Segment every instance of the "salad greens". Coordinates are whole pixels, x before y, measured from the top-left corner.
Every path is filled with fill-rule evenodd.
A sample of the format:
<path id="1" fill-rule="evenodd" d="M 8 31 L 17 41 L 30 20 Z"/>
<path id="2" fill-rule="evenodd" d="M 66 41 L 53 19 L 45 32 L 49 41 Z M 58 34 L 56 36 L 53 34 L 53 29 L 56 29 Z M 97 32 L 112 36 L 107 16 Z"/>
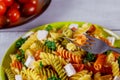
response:
<path id="1" fill-rule="evenodd" d="M 46 40 L 45 43 L 45 44 L 48 48 L 52 50 L 56 50 L 56 46 L 55 42 Z"/>
<path id="2" fill-rule="evenodd" d="M 25 38 L 26 39 L 20 38 L 16 43 L 16 48 L 20 48 L 22 45 L 27 39 Z"/>

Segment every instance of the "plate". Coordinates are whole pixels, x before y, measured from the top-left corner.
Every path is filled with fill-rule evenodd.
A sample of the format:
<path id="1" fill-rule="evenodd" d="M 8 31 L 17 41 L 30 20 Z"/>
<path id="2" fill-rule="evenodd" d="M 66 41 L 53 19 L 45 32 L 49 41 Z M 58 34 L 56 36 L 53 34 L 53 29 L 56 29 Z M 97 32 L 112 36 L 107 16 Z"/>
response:
<path id="1" fill-rule="evenodd" d="M 47 34 L 46 31 L 48 31 L 48 33 L 49 33 L 50 30 L 52 30 L 53 33 L 50 33 L 49 36 L 52 35 L 52 38 L 54 38 L 54 39 L 58 38 L 58 36 L 61 36 L 57 34 L 54 34 L 54 31 L 56 31 L 57 30 L 61 34 L 62 33 L 62 35 L 67 36 L 67 37 L 71 37 L 71 31 L 72 31 L 72 33 L 75 33 L 75 34 L 83 34 L 83 33 L 86 33 L 86 32 L 91 35 L 94 35 L 96 38 L 100 38 L 101 39 L 103 38 L 103 41 L 104 39 L 106 40 L 107 39 L 107 42 L 109 40 L 110 43 L 111 43 L 110 46 L 114 46 L 114 47 L 117 47 L 120 48 L 120 37 L 108 29 L 107 29 L 103 27 L 95 24 L 87 23 L 86 22 L 75 22 L 73 21 L 73 22 L 55 22 L 55 23 L 46 24 L 33 29 L 26 33 L 27 33 L 21 36 L 19 39 L 16 40 L 10 47 L 7 52 L 5 53 L 5 56 L 3 57 L 2 63 L 0 68 L 0 76 L 1 76 L 1 80 L 6 80 L 7 78 L 5 74 L 5 71 L 4 71 L 7 68 L 7 69 L 10 69 L 10 63 L 11 63 L 11 59 L 10 56 L 11 54 L 14 55 L 16 53 L 16 50 L 17 48 L 16 48 L 16 42 L 18 42 L 21 38 L 24 38 L 24 39 L 26 38 L 29 37 L 28 40 L 30 37 L 29 36 L 31 33 L 32 35 L 35 34 L 34 32 L 36 32 L 36 31 L 40 31 L 36 33 L 37 34 L 37 39 L 40 39 L 38 41 L 40 41 L 41 39 L 45 39 L 45 34 Z M 72 74 L 74 74 L 74 71 L 78 71 L 75 69 L 75 67 L 74 67 L 75 65 L 73 65 L 73 62 L 74 64 L 81 64 L 82 63 L 83 64 L 83 61 L 79 63 L 79 62 L 78 63 L 76 61 L 71 61 L 69 59 L 67 59 L 67 57 L 65 57 L 65 55 L 61 55 L 62 59 L 65 59 L 66 62 L 67 62 L 67 64 L 63 64 L 65 66 L 62 68 L 66 70 L 65 73 L 67 76 L 71 76 L 72 75 L 72 78 L 71 79 L 73 80 L 74 79 L 74 75 L 72 75 Z M 51 42 L 54 41 L 53 39 L 50 38 L 48 40 L 46 40 L 46 42 L 45 41 L 43 41 L 44 45 L 46 45 L 49 49 L 52 49 L 52 53 L 54 53 L 55 55 L 59 55 L 60 56 L 60 54 L 57 54 L 56 51 L 55 52 L 53 47 L 51 48 L 51 46 L 49 44 L 47 45 L 47 41 L 49 43 L 49 42 L 52 43 L 54 45 L 54 43 Z M 68 42 L 66 44 L 63 43 L 63 44 L 61 43 L 59 44 L 59 47 L 60 47 L 60 45 L 63 45 L 66 48 L 65 50 L 67 54 L 67 52 L 70 52 L 70 54 L 73 52 L 74 53 L 74 49 L 73 49 L 74 47 L 73 47 L 74 45 L 72 46 L 73 48 L 70 49 L 69 45 L 71 46 L 71 44 L 68 45 L 67 47 Z M 93 74 L 97 73 L 93 71 L 93 72 L 82 71 L 85 72 L 85 74 L 88 76 L 88 78 L 92 78 L 90 77 Z M 85 61 L 87 61 L 87 63 L 90 62 L 90 64 L 92 64 L 95 62 L 94 60 L 89 61 L 89 59 L 86 58 Z M 59 77 L 60 75 L 59 71 L 58 72 L 56 68 L 54 69 L 57 74 L 58 77 L 60 78 L 63 78 L 63 77 Z M 71 68 L 71 70 L 73 69 L 74 71 L 69 72 L 69 70 L 65 69 L 65 67 L 68 67 L 68 69 Z M 94 26 L 95 27 L 95 30 L 94 29 L 92 29 L 93 31 L 90 30 L 91 26 Z M 27 60 L 28 56 L 30 57 L 29 54 L 26 55 L 27 56 L 27 58 L 25 59 L 24 64 L 25 64 L 25 61 Z M 75 54 L 76 55 L 82 56 L 82 59 L 84 57 L 85 58 L 85 56 L 82 56 L 82 54 L 80 55 L 79 54 Z M 26 66 L 32 68 L 29 65 L 27 65 L 28 63 L 26 62 Z M 111 39 L 113 41 L 114 40 L 114 43 L 112 44 L 112 42 L 110 42 Z M 116 76 L 116 74 L 115 75 L 112 75 L 112 77 L 115 77 Z M 24 49 L 26 51 L 27 48 L 21 48 Z M 38 33 L 42 33 L 39 36 Z M 70 32 L 67 30 L 69 28 Z M 55 45 L 57 45 L 56 49 L 58 46 L 56 43 Z M 85 53 L 84 55 L 88 54 L 88 53 Z M 68 56 L 68 58 L 70 58 L 71 56 Z M 81 65 L 78 65 L 79 67 L 81 67 Z M 111 77 L 110 75 L 107 74 L 107 76 L 110 76 Z M 62 29 L 64 32 L 61 32 Z M 42 34 L 43 35 L 42 37 L 40 36 Z M 55 65 L 52 65 L 53 68 Z M 79 32 L 77 28 L 79 28 Z M 106 53 L 110 53 L 110 51 Z M 45 32 L 45 34 L 42 34 L 43 33 Z M 79 50 L 75 48 L 76 50 Z M 106 54 L 105 55 L 107 55 L 108 58 L 108 55 Z M 84 64 L 86 63 L 86 62 L 84 62 Z M 68 71 L 69 73 L 66 72 Z M 43 30 L 44 28 L 45 30 Z M 72 37 L 74 36 L 72 35 Z M 95 60 L 97 60 L 97 58 Z M 37 60 L 36 58 L 35 60 Z M 43 64 L 41 66 L 43 66 Z M 72 67 L 70 67 L 71 65 Z M 90 68 L 89 70 L 91 70 Z M 71 73 L 70 75 L 69 73 Z M 83 74 L 84 76 L 86 76 Z M 51 64 L 48 64 L 51 65 Z M 82 74 L 82 73 L 79 73 Z M 45 31 L 45 30 L 47 30 Z M 42 32 L 42 31 L 44 31 Z M 44 47 L 43 48 L 44 49 Z M 48 51 L 48 52 L 50 52 Z M 88 56 L 90 56 L 88 55 Z M 38 59 L 38 60 L 40 60 Z M 72 59 L 72 60 L 74 60 Z M 84 66 L 85 67 L 85 65 Z M 42 30 L 42 31 L 41 30 Z M 88 30 L 89 30 L 89 31 Z M 68 32 L 67 31 L 68 31 Z M 56 35 L 57 35 L 57 36 Z M 77 36 L 77 35 L 76 35 Z M 62 39 L 62 38 L 61 38 Z M 110 39 L 109 39 L 110 38 Z M 61 41 L 61 40 L 60 40 Z M 33 42 L 32 42 L 33 43 Z M 41 42 L 42 43 L 42 42 Z M 44 42 L 45 42 L 45 43 Z M 50 46 L 50 47 L 49 46 Z M 44 54 L 44 53 L 43 53 Z M 54 60 L 53 61 L 54 61 Z M 91 63 L 92 62 L 92 63 Z M 72 63 L 72 64 L 71 64 Z M 88 68 L 87 69 L 88 69 Z M 15 72 L 16 73 L 16 72 Z M 46 78 L 46 77 L 45 78 Z M 52 77 L 51 77 L 52 78 Z"/>

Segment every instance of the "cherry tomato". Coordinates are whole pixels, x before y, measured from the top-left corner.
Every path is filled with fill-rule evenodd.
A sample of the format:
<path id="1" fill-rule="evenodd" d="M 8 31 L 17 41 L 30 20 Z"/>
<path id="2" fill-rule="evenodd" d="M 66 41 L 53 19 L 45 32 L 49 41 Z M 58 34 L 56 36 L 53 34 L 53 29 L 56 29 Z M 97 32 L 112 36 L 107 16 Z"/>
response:
<path id="1" fill-rule="evenodd" d="M 12 8 L 15 9 L 20 9 L 20 4 L 15 2 L 11 7 L 12 10 Z"/>
<path id="2" fill-rule="evenodd" d="M 28 3 L 30 1 L 28 0 L 19 0 L 20 3 Z"/>
<path id="3" fill-rule="evenodd" d="M 4 2 L 6 6 L 11 6 L 13 4 L 14 0 L 3 0 L 3 2 Z"/>
<path id="4" fill-rule="evenodd" d="M 35 14 L 36 12 L 37 7 L 35 5 L 28 3 L 30 4 L 25 4 L 24 8 L 23 6 L 23 11 L 22 11 L 25 16 L 30 16 Z"/>
<path id="5" fill-rule="evenodd" d="M 7 14 L 10 20 L 10 22 L 14 22 L 18 21 L 20 17 L 20 13 L 18 9 L 10 9 Z"/>
<path id="6" fill-rule="evenodd" d="M 0 17 L 2 14 L 3 16 L 6 11 L 6 7 L 4 2 L 0 1 Z"/>
<path id="7" fill-rule="evenodd" d="M 36 5 L 38 4 L 38 0 L 30 0 L 29 3 Z"/>

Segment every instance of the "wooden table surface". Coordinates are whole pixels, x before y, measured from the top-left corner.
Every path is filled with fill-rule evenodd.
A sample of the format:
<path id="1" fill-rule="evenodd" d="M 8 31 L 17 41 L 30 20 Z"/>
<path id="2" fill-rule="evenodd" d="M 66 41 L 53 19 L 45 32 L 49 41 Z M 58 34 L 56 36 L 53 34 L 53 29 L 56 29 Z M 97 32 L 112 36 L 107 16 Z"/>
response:
<path id="1" fill-rule="evenodd" d="M 105 27 L 110 29 L 115 32 L 119 34 L 117 35 L 120 35 L 120 0 L 52 0 L 52 1 L 48 9 L 40 16 L 34 20 L 28 23 L 18 27 L 9 29 L 4 29 L 0 30 L 0 63 L 6 51 L 14 41 L 27 31 L 31 29 L 40 25 L 42 25 L 48 23 L 62 21 L 82 21 L 89 22 L 101 25 Z"/>

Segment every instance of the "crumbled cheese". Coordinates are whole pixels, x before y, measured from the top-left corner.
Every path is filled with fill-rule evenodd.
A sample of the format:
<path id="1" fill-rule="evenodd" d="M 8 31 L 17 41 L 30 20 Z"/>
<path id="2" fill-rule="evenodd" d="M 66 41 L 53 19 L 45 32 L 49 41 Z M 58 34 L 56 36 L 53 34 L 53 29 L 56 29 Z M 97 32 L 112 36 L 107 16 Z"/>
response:
<path id="1" fill-rule="evenodd" d="M 119 76 L 115 76 L 113 80 L 120 80 L 120 77 Z"/>
<path id="2" fill-rule="evenodd" d="M 76 72 L 74 68 L 70 62 L 69 64 L 65 65 L 65 67 L 64 68 L 66 72 L 69 77 L 75 74 L 76 74 Z"/>
<path id="3" fill-rule="evenodd" d="M 20 75 L 15 75 L 15 80 L 22 80 L 22 76 Z"/>
<path id="4" fill-rule="evenodd" d="M 23 40 L 24 39 L 28 37 L 35 32 L 31 31 L 22 36 Z"/>
<path id="5" fill-rule="evenodd" d="M 70 29 L 74 28 L 78 29 L 78 26 L 80 25 L 76 24 L 70 24 L 69 27 Z"/>
<path id="6" fill-rule="evenodd" d="M 115 37 L 107 37 L 107 38 L 112 45 L 114 45 L 115 39 Z"/>
<path id="7" fill-rule="evenodd" d="M 30 68 L 33 68 L 32 64 L 35 60 L 33 56 L 28 56 L 27 61 L 26 59 L 25 65 Z"/>
<path id="8" fill-rule="evenodd" d="M 38 40 L 42 40 L 47 38 L 48 32 L 49 31 L 44 30 L 40 30 L 37 32 L 37 36 Z"/>

